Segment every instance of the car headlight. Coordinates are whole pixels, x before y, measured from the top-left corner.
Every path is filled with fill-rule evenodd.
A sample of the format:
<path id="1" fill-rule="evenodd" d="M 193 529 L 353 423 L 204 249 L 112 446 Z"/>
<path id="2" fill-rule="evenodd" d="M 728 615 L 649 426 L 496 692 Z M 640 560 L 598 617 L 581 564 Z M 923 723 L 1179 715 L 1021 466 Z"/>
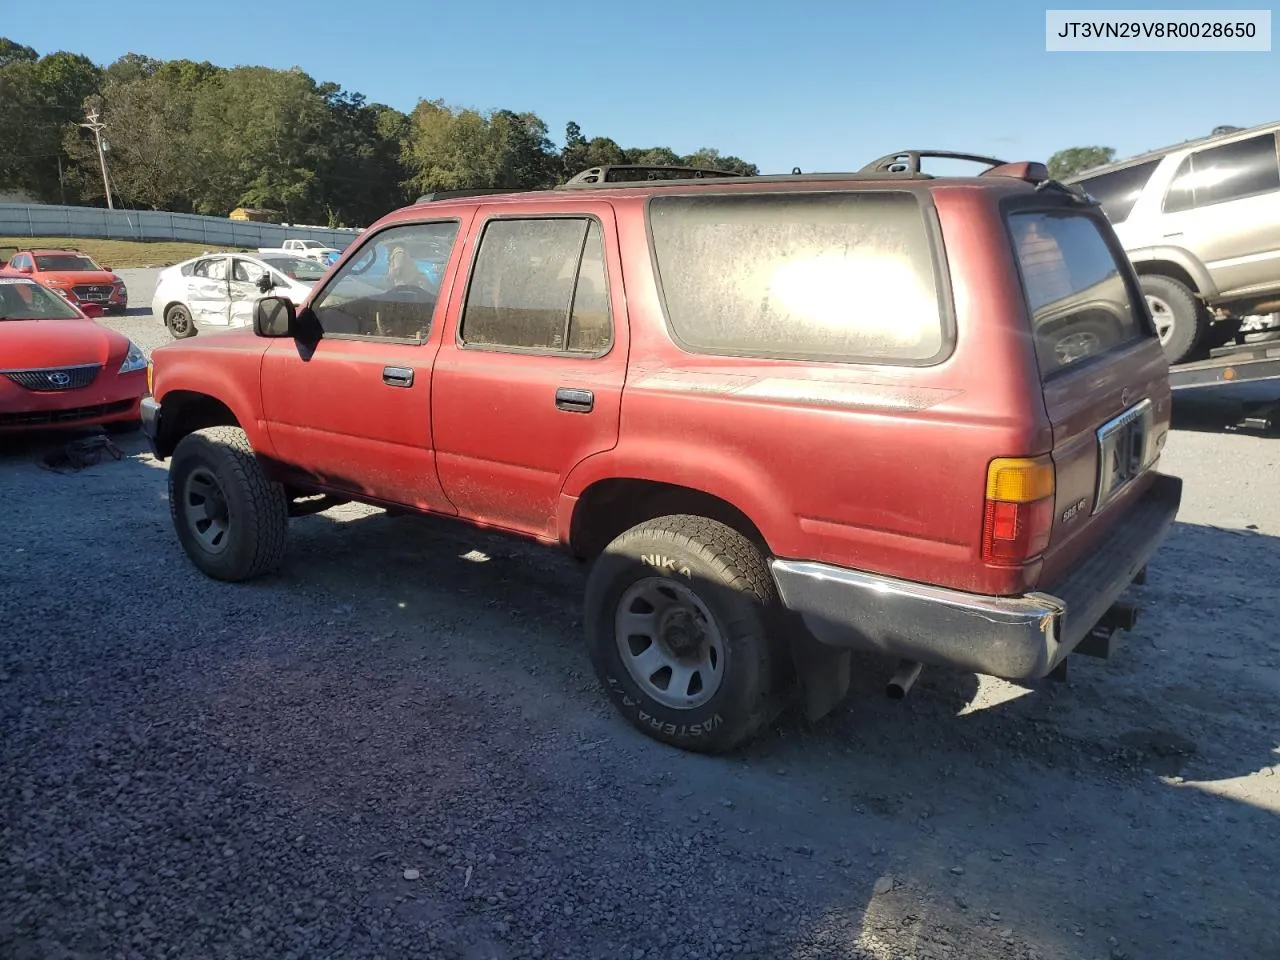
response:
<path id="1" fill-rule="evenodd" d="M 128 353 L 118 372 L 124 374 L 146 369 L 148 361 L 144 353 L 137 345 L 130 341 Z"/>

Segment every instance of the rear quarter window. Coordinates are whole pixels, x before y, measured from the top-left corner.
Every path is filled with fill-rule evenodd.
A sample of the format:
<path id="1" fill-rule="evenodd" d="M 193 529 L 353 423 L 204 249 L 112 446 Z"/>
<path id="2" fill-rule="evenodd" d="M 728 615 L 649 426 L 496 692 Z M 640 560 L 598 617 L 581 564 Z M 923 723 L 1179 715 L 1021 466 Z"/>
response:
<path id="1" fill-rule="evenodd" d="M 672 333 L 685 350 L 719 355 L 920 365 L 941 360 L 949 350 L 933 244 L 924 207 L 914 194 L 899 192 L 848 192 L 657 196 L 650 201 L 648 219 L 660 287 Z"/>
<path id="2" fill-rule="evenodd" d="M 1134 292 L 1100 223 L 1093 217 L 1072 211 L 1024 211 L 1007 215 L 1029 308 L 1038 361 L 1042 375 L 1048 376 L 1093 357 L 1122 348 L 1138 340 L 1156 336 L 1138 307 Z"/>
<path id="3" fill-rule="evenodd" d="M 1104 212 L 1113 224 L 1120 224 L 1126 221 L 1160 161 L 1156 159 L 1119 170 L 1080 180 L 1079 185 L 1098 200 Z"/>

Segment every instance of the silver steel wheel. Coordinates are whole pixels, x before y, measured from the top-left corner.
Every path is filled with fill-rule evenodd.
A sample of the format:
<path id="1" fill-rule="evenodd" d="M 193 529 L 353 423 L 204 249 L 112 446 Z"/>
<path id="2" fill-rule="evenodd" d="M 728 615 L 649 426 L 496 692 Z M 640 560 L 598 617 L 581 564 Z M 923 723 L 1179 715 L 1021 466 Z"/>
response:
<path id="1" fill-rule="evenodd" d="M 211 554 L 219 554 L 226 549 L 230 541 L 230 522 L 228 505 L 225 494 L 215 474 L 207 468 L 197 467 L 186 477 L 181 494 L 181 510 L 184 521 L 202 549 Z"/>
<path id="2" fill-rule="evenodd" d="M 1166 301 L 1159 297 L 1148 294 L 1145 299 L 1153 319 L 1161 344 L 1167 344 L 1175 324 L 1175 318 L 1171 307 Z"/>
<path id="3" fill-rule="evenodd" d="M 1100 341 L 1096 334 L 1085 331 L 1080 331 L 1063 337 L 1056 342 L 1054 349 L 1060 363 L 1064 365 L 1099 352 Z"/>
<path id="4" fill-rule="evenodd" d="M 651 577 L 636 582 L 627 589 L 618 604 L 615 623 L 616 642 L 621 659 L 632 678 L 646 695 L 667 707 L 688 710 L 704 705 L 719 690 L 724 674 L 724 641 L 715 620 L 698 596 L 684 584 L 664 577 Z"/>

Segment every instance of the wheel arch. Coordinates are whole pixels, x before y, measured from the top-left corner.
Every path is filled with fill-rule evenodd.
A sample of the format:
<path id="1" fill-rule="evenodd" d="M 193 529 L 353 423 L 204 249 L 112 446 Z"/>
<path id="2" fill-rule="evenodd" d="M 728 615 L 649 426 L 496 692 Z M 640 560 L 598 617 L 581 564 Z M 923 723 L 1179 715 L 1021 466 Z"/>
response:
<path id="1" fill-rule="evenodd" d="M 1216 296 L 1216 287 L 1204 266 L 1188 255 L 1184 255 L 1172 250 L 1165 249 L 1156 251 L 1149 251 L 1140 256 L 1135 255 L 1131 261 L 1138 277 L 1153 276 L 1162 276 L 1176 281 L 1187 287 L 1194 295 L 1203 299 Z"/>
<path id="2" fill-rule="evenodd" d="M 250 434 L 250 428 L 246 421 L 239 417 L 231 406 L 217 397 L 201 391 L 182 389 L 174 389 L 165 393 L 161 403 L 161 415 L 155 443 L 157 456 L 161 459 L 169 458 L 182 438 L 197 430 L 214 426 L 230 426 L 239 427 Z M 251 434 L 250 441 L 255 442 Z"/>
<path id="3" fill-rule="evenodd" d="M 637 477 L 611 477 L 593 481 L 575 498 L 567 498 L 571 512 L 567 526 L 568 547 L 575 557 L 593 559 L 616 537 L 630 528 L 662 516 L 681 514 L 701 516 L 720 522 L 740 533 L 767 555 L 771 552 L 768 541 L 760 528 L 744 509 L 725 497 L 696 487 Z"/>

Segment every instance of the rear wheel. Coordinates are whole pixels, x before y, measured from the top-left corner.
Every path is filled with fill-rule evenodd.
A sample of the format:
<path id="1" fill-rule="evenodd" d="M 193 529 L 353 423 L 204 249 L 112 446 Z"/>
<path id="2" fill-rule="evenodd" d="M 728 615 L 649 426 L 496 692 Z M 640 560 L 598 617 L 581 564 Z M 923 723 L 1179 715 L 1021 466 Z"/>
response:
<path id="1" fill-rule="evenodd" d="M 1190 289 L 1178 281 L 1168 277 L 1156 275 L 1140 276 L 1140 283 L 1167 358 L 1171 365 L 1191 359 L 1200 348 L 1209 324 L 1207 313 Z"/>
<path id="2" fill-rule="evenodd" d="M 168 481 L 171 516 L 178 538 L 190 559 L 206 575 L 224 581 L 244 581 L 278 568 L 284 559 L 289 502 L 282 486 L 270 480 L 256 459 L 244 431 L 236 427 L 221 426 L 202 429 L 185 436 L 174 449 Z"/>
<path id="3" fill-rule="evenodd" d="M 174 304 L 167 309 L 164 316 L 164 322 L 171 335 L 176 339 L 181 339 L 193 336 L 196 332 L 196 327 L 189 311 L 184 305 Z"/>
<path id="4" fill-rule="evenodd" d="M 595 671 L 619 711 L 642 732 L 659 741 L 698 752 L 723 752 L 749 740 L 779 713 L 782 652 L 778 637 L 779 599 L 763 555 L 750 541 L 728 526 L 705 518 L 680 515 L 651 520 L 620 535 L 597 558 L 588 577 L 584 615 L 589 652 Z"/>

